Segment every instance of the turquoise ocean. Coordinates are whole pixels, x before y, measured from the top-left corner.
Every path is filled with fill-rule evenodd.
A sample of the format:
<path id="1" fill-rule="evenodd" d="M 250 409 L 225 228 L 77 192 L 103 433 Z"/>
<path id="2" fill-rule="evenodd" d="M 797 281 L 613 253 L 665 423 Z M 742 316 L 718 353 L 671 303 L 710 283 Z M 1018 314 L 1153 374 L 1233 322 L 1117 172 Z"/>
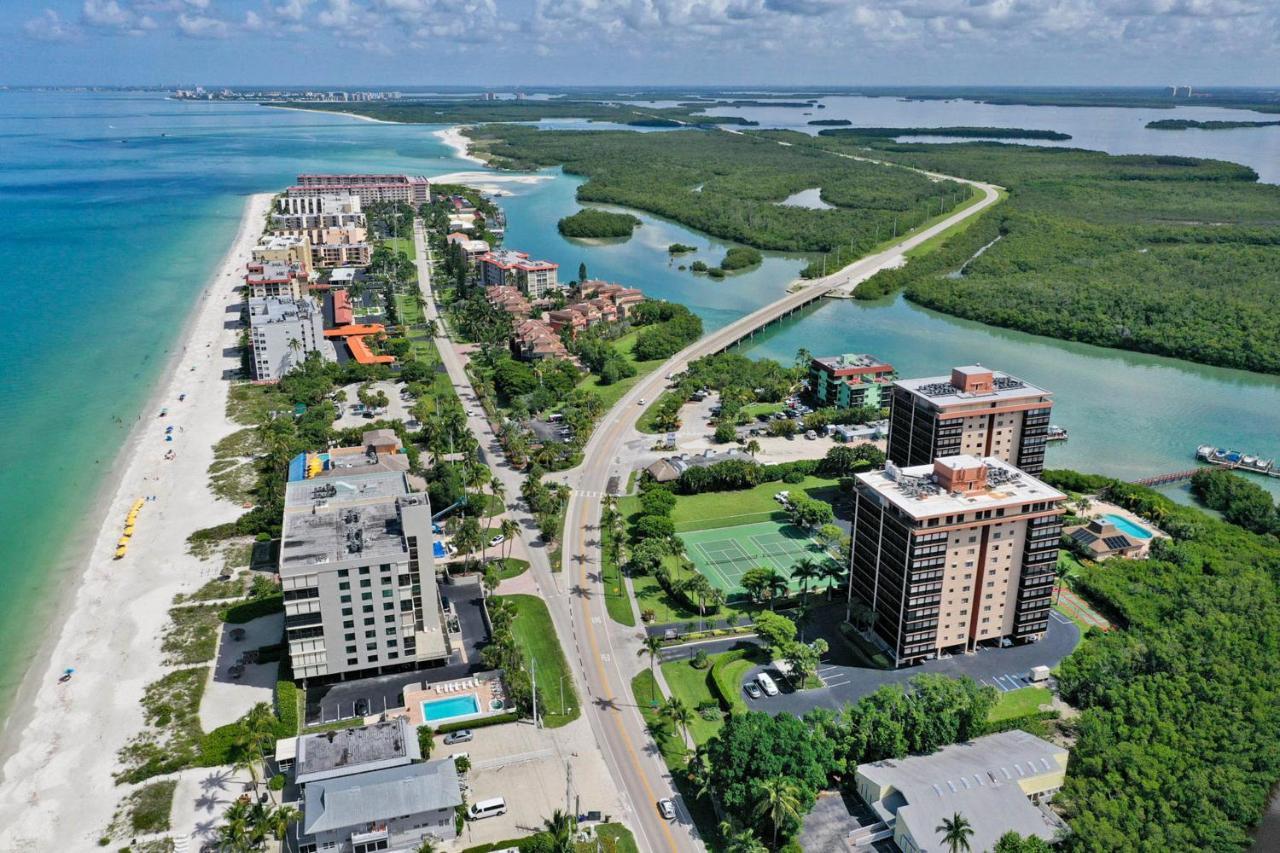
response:
<path id="1" fill-rule="evenodd" d="M 457 158 L 427 127 L 377 124 L 341 116 L 271 109 L 246 104 L 178 103 L 153 93 L 0 92 L 0 262 L 10 319 L 0 342 L 0 517 L 8 530 L 0 570 L 0 716 L 6 713 L 24 673 L 36 666 L 40 640 L 54 624 L 56 596 L 77 578 L 103 484 L 178 340 L 188 312 L 235 233 L 247 194 L 281 189 L 303 171 L 392 171 L 435 175 L 477 168 Z M 1280 379 L 1053 341 L 945 317 L 896 298 L 877 305 L 833 300 L 758 338 L 745 352 L 789 360 L 801 345 L 816 353 L 873 352 L 907 373 L 944 372 L 953 364 L 983 361 L 1054 390 L 1055 420 L 1070 429 L 1071 441 L 1051 449 L 1049 463 L 1134 477 L 1190 467 L 1193 446 L 1204 441 L 1267 455 L 1280 455 Z M 716 283 L 679 270 L 664 251 L 671 241 L 697 245 L 700 256 L 718 259 L 725 245 L 650 215 L 627 242 L 588 245 L 567 240 L 556 233 L 556 219 L 574 211 L 577 179 L 550 172 L 537 184 L 510 184 L 508 246 L 559 262 L 570 279 L 583 261 L 592 276 L 613 279 L 690 305 L 714 328 L 779 295 L 806 259 L 771 254 L 757 270 Z M 1275 149 L 1224 134 L 1224 159 L 1269 161 Z M 1127 148 L 1134 116 L 1126 111 L 1071 111 L 1105 129 L 1107 121 L 1124 122 Z M 1019 107 L 969 123 L 1028 127 Z M 934 120 L 923 102 L 913 124 L 956 124 L 948 114 Z"/>

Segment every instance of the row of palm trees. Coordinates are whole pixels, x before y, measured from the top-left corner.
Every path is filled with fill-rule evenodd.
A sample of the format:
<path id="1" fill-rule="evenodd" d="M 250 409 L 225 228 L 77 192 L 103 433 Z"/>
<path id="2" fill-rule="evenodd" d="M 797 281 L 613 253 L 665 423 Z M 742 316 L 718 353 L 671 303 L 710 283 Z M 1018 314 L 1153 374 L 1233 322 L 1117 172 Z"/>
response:
<path id="1" fill-rule="evenodd" d="M 291 824 L 301 819 L 301 813 L 291 805 L 267 805 L 260 802 L 248 802 L 238 799 L 228 809 L 224 816 L 224 822 L 219 828 L 213 845 L 219 853 L 250 853 L 264 849 L 270 839 L 283 842 Z"/>

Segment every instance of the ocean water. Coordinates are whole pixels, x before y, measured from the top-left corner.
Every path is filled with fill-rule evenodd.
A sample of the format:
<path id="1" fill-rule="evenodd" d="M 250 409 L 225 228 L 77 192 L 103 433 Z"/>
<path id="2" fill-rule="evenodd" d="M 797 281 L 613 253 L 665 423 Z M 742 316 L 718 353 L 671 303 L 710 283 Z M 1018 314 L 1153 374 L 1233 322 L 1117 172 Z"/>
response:
<path id="1" fill-rule="evenodd" d="M 299 171 L 383 170 L 434 175 L 478 168 L 455 158 L 427 126 L 382 125 L 341 116 L 278 110 L 239 104 L 177 103 L 153 94 L 0 92 L 0 220 L 7 228 L 0 249 L 11 321 L 0 343 L 0 515 L 10 529 L 0 566 L 0 714 L 4 714 L 22 675 L 33 663 L 35 645 L 48 624 L 51 596 L 80 570 L 76 546 L 104 480 L 175 344 L 189 309 L 234 235 L 246 194 L 284 188 Z M 1058 342 L 945 317 L 894 299 L 878 304 L 831 301 L 758 338 L 748 351 L 789 360 L 800 345 L 818 354 L 871 350 L 907 373 L 944 372 L 953 364 L 982 361 L 1044 385 L 1056 392 L 1055 420 L 1071 430 L 1071 442 L 1051 448 L 1050 463 L 1131 476 L 1188 468 L 1193 445 L 1208 441 L 1266 455 L 1280 455 L 1280 379 Z M 717 282 L 677 268 L 695 258 L 718 261 L 726 245 L 649 215 L 629 242 L 572 241 L 557 234 L 555 221 L 579 208 L 573 197 L 579 180 L 550 170 L 538 184 L 511 185 L 507 245 L 561 263 L 563 277 L 575 279 L 581 261 L 591 274 L 689 304 L 711 329 L 779 296 L 805 260 L 771 253 L 758 269 Z M 1236 131 L 1198 134 L 1203 156 L 1224 156 L 1263 169 L 1272 149 L 1213 145 Z M 1005 122 L 983 112 L 965 119 L 925 112 L 862 123 L 947 123 L 1024 125 L 1028 118 L 1013 111 Z M 1134 124 L 1135 111 L 1066 110 L 1082 122 Z M 698 246 L 698 253 L 673 262 L 664 249 L 674 241 Z"/>

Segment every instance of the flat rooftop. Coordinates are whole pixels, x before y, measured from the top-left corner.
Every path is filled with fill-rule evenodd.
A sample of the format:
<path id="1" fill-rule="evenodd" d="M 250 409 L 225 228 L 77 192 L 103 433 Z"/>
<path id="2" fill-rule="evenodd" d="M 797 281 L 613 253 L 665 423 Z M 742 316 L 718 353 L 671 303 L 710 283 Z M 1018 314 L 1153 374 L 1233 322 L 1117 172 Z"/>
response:
<path id="1" fill-rule="evenodd" d="M 426 500 L 426 496 L 410 494 L 403 473 L 395 471 L 353 472 L 346 475 L 291 482 L 286 488 L 280 563 L 282 573 L 303 571 L 312 566 L 351 560 L 371 560 L 386 556 L 399 556 L 405 553 L 397 502 L 415 504 Z"/>
<path id="2" fill-rule="evenodd" d="M 415 732 L 411 731 L 404 719 L 396 719 L 369 725 L 302 736 L 296 740 L 294 777 L 300 782 L 335 775 L 341 770 L 341 775 L 409 763 L 421 757 Z"/>
<path id="3" fill-rule="evenodd" d="M 936 483 L 934 463 L 901 468 L 889 463 L 884 470 L 856 474 L 857 480 L 872 488 L 885 500 L 913 518 L 919 518 L 1022 505 L 1028 503 L 1066 499 L 1066 495 L 999 458 L 991 457 L 980 459 L 969 456 L 945 457 L 965 465 L 983 465 L 986 469 L 986 488 L 965 494 L 952 494 Z"/>
<path id="4" fill-rule="evenodd" d="M 890 365 L 874 355 L 865 353 L 855 353 L 831 356 L 814 357 L 813 361 L 833 370 L 860 368 L 881 367 L 887 370 L 893 370 Z"/>
<path id="5" fill-rule="evenodd" d="M 1051 392 L 1006 373 L 974 366 L 955 368 L 955 372 L 990 372 L 993 380 L 993 389 L 986 392 L 966 392 L 953 383 L 953 375 L 898 380 L 893 383 L 939 406 L 953 405 L 978 401 L 1013 401 L 1030 397 L 1051 396 Z"/>

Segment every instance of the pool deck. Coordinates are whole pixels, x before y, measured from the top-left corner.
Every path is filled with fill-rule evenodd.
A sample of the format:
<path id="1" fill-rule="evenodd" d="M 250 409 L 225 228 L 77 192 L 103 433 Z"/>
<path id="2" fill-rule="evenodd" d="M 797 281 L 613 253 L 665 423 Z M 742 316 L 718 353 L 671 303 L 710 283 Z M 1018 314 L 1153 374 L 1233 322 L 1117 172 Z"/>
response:
<path id="1" fill-rule="evenodd" d="M 434 725 L 482 718 L 505 713 L 509 710 L 500 676 L 497 672 L 487 672 L 468 677 L 432 684 L 423 684 L 417 689 L 406 688 L 404 692 L 405 707 L 394 713 L 406 715 L 413 726 Z M 464 697 L 469 695 L 475 697 L 480 710 L 476 713 L 464 714 L 427 722 L 424 716 L 422 704 L 444 699 Z M 490 705 L 495 699 L 503 700 L 503 707 L 495 710 Z"/>
<path id="2" fill-rule="evenodd" d="M 1150 539 L 1144 540 L 1148 543 L 1156 538 L 1169 538 L 1168 534 L 1158 528 L 1148 520 L 1142 518 L 1130 511 L 1114 504 L 1095 498 L 1091 498 L 1091 504 L 1085 516 L 1091 519 L 1097 518 L 1102 519 L 1109 515 L 1113 515 L 1123 518 L 1147 531 L 1150 535 Z"/>

